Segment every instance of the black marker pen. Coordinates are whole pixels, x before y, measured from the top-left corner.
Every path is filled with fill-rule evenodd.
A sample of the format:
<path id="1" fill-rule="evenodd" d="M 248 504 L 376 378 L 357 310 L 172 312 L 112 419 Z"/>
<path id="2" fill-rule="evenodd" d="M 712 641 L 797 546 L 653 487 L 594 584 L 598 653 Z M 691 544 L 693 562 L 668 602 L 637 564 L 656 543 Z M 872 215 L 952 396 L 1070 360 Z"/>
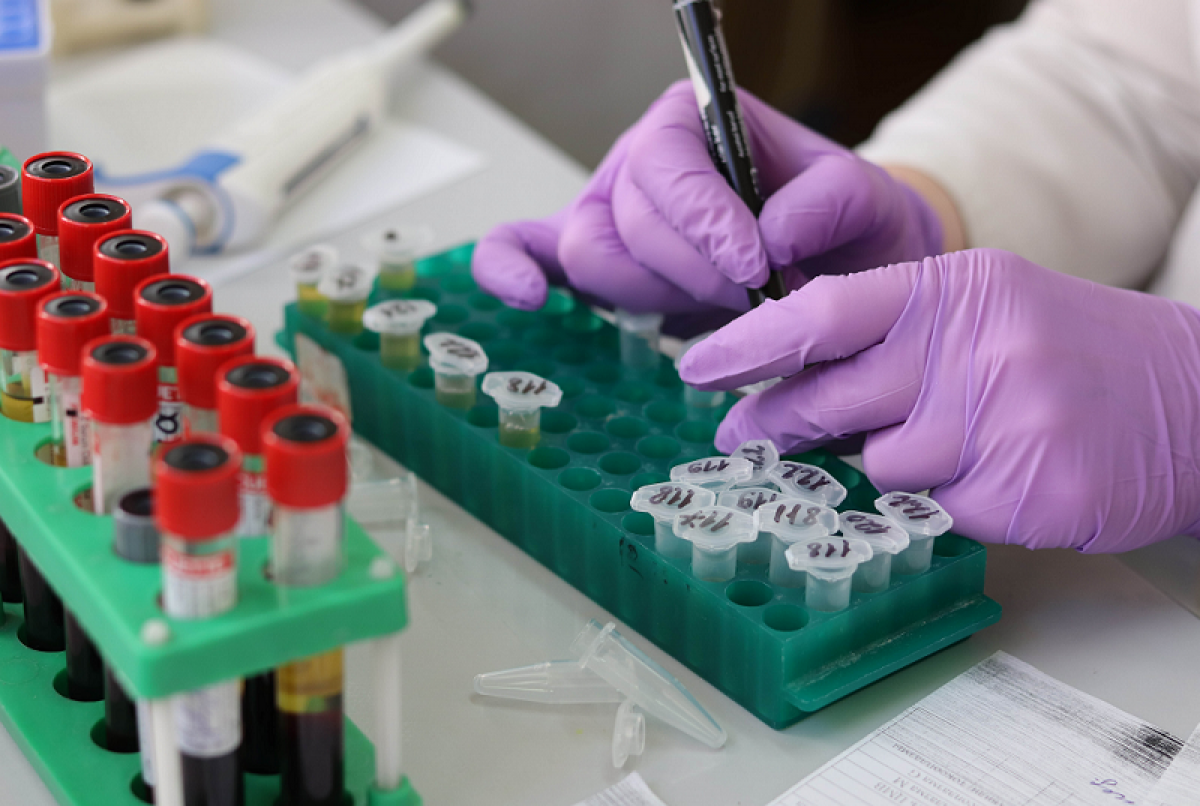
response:
<path id="1" fill-rule="evenodd" d="M 759 186 L 748 136 L 736 93 L 736 86 L 717 12 L 711 0 L 673 0 L 673 6 L 689 71 L 699 106 L 711 156 L 718 169 L 756 218 L 761 212 L 764 202 Z M 773 299 L 779 299 L 788 294 L 781 274 L 771 271 L 764 289 L 747 289 L 751 304 L 756 306 L 764 302 L 764 292 Z"/>

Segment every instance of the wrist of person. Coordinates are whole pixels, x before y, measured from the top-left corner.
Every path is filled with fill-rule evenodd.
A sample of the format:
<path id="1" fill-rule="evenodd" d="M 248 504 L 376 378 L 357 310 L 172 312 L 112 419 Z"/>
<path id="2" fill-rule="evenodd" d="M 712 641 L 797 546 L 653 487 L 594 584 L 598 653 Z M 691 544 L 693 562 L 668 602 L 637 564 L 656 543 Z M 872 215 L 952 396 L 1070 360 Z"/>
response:
<path id="1" fill-rule="evenodd" d="M 969 241 L 964 223 L 956 203 L 951 195 L 939 182 L 920 170 L 906 166 L 896 165 L 884 165 L 883 169 L 907 191 L 917 197 L 928 212 L 936 219 L 937 235 L 932 237 L 938 242 L 932 255 L 959 251 L 969 248 Z"/>

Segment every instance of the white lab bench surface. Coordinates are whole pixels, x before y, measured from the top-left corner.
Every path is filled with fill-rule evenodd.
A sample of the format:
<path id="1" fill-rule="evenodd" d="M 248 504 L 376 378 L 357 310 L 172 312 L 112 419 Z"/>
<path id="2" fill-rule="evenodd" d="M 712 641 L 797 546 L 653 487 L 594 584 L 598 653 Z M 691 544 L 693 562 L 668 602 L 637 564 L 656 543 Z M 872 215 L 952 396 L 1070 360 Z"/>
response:
<path id="1" fill-rule="evenodd" d="M 565 657 L 570 640 L 589 618 L 609 620 L 606 612 L 440 494 L 421 483 L 422 518 L 433 526 L 434 560 L 410 581 L 410 625 L 404 637 L 404 756 L 407 773 L 428 805 L 571 806 L 636 769 L 668 806 L 760 806 L 945 682 L 1000 648 L 1049 674 L 1185 738 L 1200 719 L 1200 688 L 1193 683 L 1200 664 L 1200 621 L 1113 557 L 1001 547 L 990 550 L 986 592 L 1006 609 L 1000 623 L 831 706 L 787 730 L 774 731 L 631 630 L 625 634 L 682 681 L 728 731 L 728 746 L 714 752 L 663 724 L 648 719 L 645 753 L 619 772 L 611 767 L 609 749 L 615 705 L 557 707 L 482 699 L 471 692 L 474 674 Z M 395 114 L 487 155 L 486 168 L 332 240 L 346 249 L 357 249 L 363 230 L 397 220 L 427 223 L 436 230 L 438 249 L 480 236 L 500 220 L 545 215 L 561 207 L 583 186 L 585 171 L 457 77 L 431 64 L 404 83 Z M 381 27 L 357 8 L 330 0 L 221 0 L 217 5 L 214 35 L 293 70 L 374 36 Z M 283 305 L 294 293 L 282 265 L 274 264 L 217 289 L 217 309 L 250 318 L 258 330 L 260 350 L 271 352 Z M 50 806 L 51 796 L 8 735 L 0 730 L 0 805 Z M 348 713 L 369 735 L 374 732 L 365 653 L 351 650 Z"/>

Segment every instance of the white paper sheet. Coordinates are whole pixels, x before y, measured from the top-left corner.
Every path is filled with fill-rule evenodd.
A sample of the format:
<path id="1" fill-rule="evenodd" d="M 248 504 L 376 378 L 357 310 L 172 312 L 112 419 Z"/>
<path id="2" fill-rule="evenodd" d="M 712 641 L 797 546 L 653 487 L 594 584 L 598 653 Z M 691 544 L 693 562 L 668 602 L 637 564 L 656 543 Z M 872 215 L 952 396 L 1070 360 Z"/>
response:
<path id="1" fill-rule="evenodd" d="M 1148 806 L 1185 806 L 1189 804 L 1200 804 L 1200 726 L 1193 733 L 1182 750 L 1177 755 L 1145 801 Z"/>
<path id="2" fill-rule="evenodd" d="M 1183 745 L 1177 738 L 1106 703 L 1059 682 L 1005 653 L 998 653 L 947 684 L 776 799 L 770 806 L 1103 806 L 1141 804 Z M 1192 802 L 1171 800 L 1171 806 Z"/>
<path id="3" fill-rule="evenodd" d="M 576 805 L 577 806 L 666 806 L 663 802 L 652 792 L 638 773 L 634 772 L 619 783 Z"/>

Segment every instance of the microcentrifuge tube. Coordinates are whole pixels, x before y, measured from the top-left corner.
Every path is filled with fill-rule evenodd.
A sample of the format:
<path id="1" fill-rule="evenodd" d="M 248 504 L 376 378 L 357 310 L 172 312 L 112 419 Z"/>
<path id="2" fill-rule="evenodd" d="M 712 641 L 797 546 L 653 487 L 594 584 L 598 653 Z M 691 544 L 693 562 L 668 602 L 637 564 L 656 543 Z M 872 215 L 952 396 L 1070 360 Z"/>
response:
<path id="1" fill-rule="evenodd" d="M 64 289 L 80 291 L 94 291 L 94 253 L 97 242 L 110 232 L 128 229 L 132 223 L 132 212 L 128 203 L 118 197 L 100 194 L 89 194 L 73 198 L 62 206 L 58 212 L 59 257 Z"/>
<path id="2" fill-rule="evenodd" d="M 18 259 L 0 265 L 0 370 L 4 387 L 0 388 L 0 410 L 7 418 L 21 422 L 47 422 L 50 418 L 49 397 L 45 372 L 38 361 L 36 337 L 36 320 L 39 308 L 44 298 L 60 290 L 60 275 L 52 265 L 44 261 Z"/>
<path id="3" fill-rule="evenodd" d="M 716 456 L 692 461 L 671 467 L 670 475 L 671 481 L 679 481 L 714 490 L 721 491 L 733 485 L 746 482 L 753 475 L 753 466 L 748 459 Z"/>
<path id="4" fill-rule="evenodd" d="M 348 336 L 355 336 L 361 333 L 363 328 L 363 315 L 371 289 L 373 279 L 371 274 L 361 267 L 350 265 L 327 271 L 318 284 L 317 291 L 326 301 L 325 319 L 328 327 L 332 332 Z"/>
<path id="5" fill-rule="evenodd" d="M 419 367 L 422 360 L 421 345 L 421 330 L 427 320 L 436 315 L 437 309 L 433 303 L 422 299 L 394 299 L 373 306 L 365 311 L 362 317 L 362 326 L 380 336 L 380 361 L 386 368 L 411 371 Z"/>
<path id="6" fill-rule="evenodd" d="M 81 467 L 91 463 L 91 424 L 82 411 L 82 353 L 85 343 L 109 333 L 108 313 L 105 301 L 97 295 L 81 292 L 64 292 L 45 298 L 38 313 L 37 336 L 39 361 L 48 378 L 51 415 L 51 442 L 48 448 L 55 466 Z"/>
<path id="7" fill-rule="evenodd" d="M 870 513 L 848 511 L 840 514 L 841 531 L 846 537 L 862 539 L 872 547 L 873 555 L 871 559 L 861 564 L 854 577 L 853 586 L 855 590 L 871 593 L 886 590 L 890 585 L 894 557 L 904 552 L 909 546 L 909 537 L 903 529 L 885 517 Z"/>
<path id="8" fill-rule="evenodd" d="M 676 535 L 692 544 L 692 573 L 696 578 L 706 581 L 722 582 L 733 578 L 736 574 L 739 545 L 756 541 L 757 531 L 753 516 L 742 511 L 726 507 L 712 506 L 676 516 L 672 524 Z"/>
<path id="9" fill-rule="evenodd" d="M 664 316 L 660 313 L 645 313 L 637 314 L 617 308 L 616 321 L 619 332 L 619 342 L 621 362 L 624 367 L 635 373 L 655 373 L 659 367 L 662 358 L 659 351 L 660 331 Z"/>
<path id="10" fill-rule="evenodd" d="M 72 152 L 48 152 L 31 157 L 24 163 L 22 175 L 22 202 L 25 216 L 33 223 L 37 234 L 38 257 L 58 268 L 60 264 L 59 249 L 58 212 L 63 204 L 74 197 L 94 193 L 94 168 L 87 158 Z"/>
<path id="11" fill-rule="evenodd" d="M 184 406 L 183 418 L 184 434 L 218 433 L 217 389 L 219 369 L 231 359 L 253 354 L 255 334 L 254 329 L 248 321 L 224 314 L 202 313 L 181 321 L 176 330 L 175 351 L 179 396 Z"/>
<path id="12" fill-rule="evenodd" d="M 891 492 L 876 499 L 875 506 L 879 512 L 902 527 L 908 533 L 911 542 L 908 548 L 896 557 L 892 571 L 898 574 L 912 575 L 924 572 L 930 568 L 935 539 L 953 528 L 953 519 L 937 502 L 926 496 L 900 492 Z"/>
<path id="13" fill-rule="evenodd" d="M 387 227 L 364 238 L 364 246 L 378 258 L 379 287 L 386 292 L 403 292 L 412 289 L 416 281 L 416 260 L 428 250 L 433 241 L 433 230 L 423 226 Z"/>
<path id="14" fill-rule="evenodd" d="M 781 498 L 784 494 L 777 490 L 764 487 L 739 487 L 721 493 L 717 500 L 717 505 L 739 510 L 753 516 L 754 512 L 763 506 Z M 763 565 L 770 561 L 772 536 L 766 532 L 760 532 L 754 541 L 741 544 L 739 548 L 738 560 L 743 563 Z"/>
<path id="15" fill-rule="evenodd" d="M 640 487 L 632 496 L 630 505 L 633 510 L 650 514 L 655 524 L 655 550 L 660 556 L 676 559 L 688 559 L 693 551 L 688 542 L 674 533 L 674 520 L 677 515 L 690 513 L 716 504 L 716 492 L 690 484 L 678 482 L 665 482 Z"/>
<path id="16" fill-rule="evenodd" d="M 771 543 L 768 575 L 770 583 L 782 587 L 803 587 L 806 582 L 805 574 L 792 569 L 787 562 L 786 551 L 791 545 L 810 540 L 825 538 L 839 529 L 838 513 L 833 509 L 816 504 L 807 499 L 785 497 L 766 504 L 756 510 L 755 515 L 759 532 L 770 536 Z"/>
<path id="17" fill-rule="evenodd" d="M 831 475 L 820 467 L 789 461 L 780 461 L 768 471 L 768 479 L 789 495 L 805 499 L 826 506 L 835 507 L 846 498 L 847 490 Z"/>
<path id="18" fill-rule="evenodd" d="M 32 223 L 26 218 L 18 214 L 5 212 L 0 212 L 0 263 L 15 259 L 37 259 L 37 250 L 35 233 Z"/>
<path id="19" fill-rule="evenodd" d="M 704 391 L 685 385 L 683 391 L 683 401 L 688 408 L 699 412 L 715 414 L 727 399 L 726 391 Z M 683 343 L 674 362 L 677 371 L 686 353 L 695 346 L 712 334 L 706 333 L 695 337 Z"/>
<path id="20" fill-rule="evenodd" d="M 612 761 L 615 768 L 619 769 L 623 767 L 630 756 L 640 756 L 645 750 L 645 718 L 643 713 L 632 700 L 626 700 L 618 707 L 611 746 L 612 752 Z"/>
<path id="21" fill-rule="evenodd" d="M 531 449 L 536 447 L 540 440 L 540 412 L 543 407 L 556 407 L 562 399 L 562 391 L 557 385 L 532 373 L 519 372 L 491 372 L 485 376 L 482 386 L 483 392 L 495 400 L 499 408 L 499 441 L 502 446 L 520 449 Z"/>
<path id="22" fill-rule="evenodd" d="M 769 478 L 770 471 L 779 463 L 780 457 L 778 449 L 771 440 L 767 439 L 745 441 L 729 455 L 732 457 L 745 459 L 749 461 L 753 467 L 753 471 L 749 479 L 739 483 L 736 487 L 755 487 L 773 484 Z"/>
<path id="23" fill-rule="evenodd" d="M 605 680 L 576 661 L 560 660 L 477 675 L 474 679 L 474 690 L 480 695 L 554 705 L 569 704 L 620 703 L 627 698 Z"/>
<path id="24" fill-rule="evenodd" d="M 488 357 L 482 347 L 476 342 L 461 336 L 445 333 L 438 333 L 425 336 L 424 344 L 430 355 L 430 365 L 435 374 L 435 390 L 437 401 L 448 408 L 467 410 L 473 407 L 476 401 L 476 378 L 488 369 Z"/>
<path id="25" fill-rule="evenodd" d="M 96 293 L 108 301 L 111 329 L 114 334 L 135 335 L 137 331 L 135 317 L 135 289 L 148 278 L 169 274 L 170 266 L 167 242 L 160 236 L 149 231 L 128 229 L 108 234 L 98 241 L 94 254 L 94 280 Z"/>
<path id="26" fill-rule="evenodd" d="M 319 284 L 326 275 L 334 270 L 338 263 L 338 252 L 333 246 L 325 244 L 311 246 L 292 256 L 289 260 L 287 266 L 296 288 L 298 309 L 303 314 L 320 319 L 325 317 L 327 312 L 327 300 L 319 290 Z"/>
<path id="27" fill-rule="evenodd" d="M 835 536 L 794 543 L 786 551 L 786 559 L 793 570 L 807 572 L 808 578 L 805 595 L 805 602 L 808 609 L 826 612 L 837 612 L 847 608 L 850 600 L 852 577 L 860 564 L 871 559 L 873 550 L 865 541 Z"/>

